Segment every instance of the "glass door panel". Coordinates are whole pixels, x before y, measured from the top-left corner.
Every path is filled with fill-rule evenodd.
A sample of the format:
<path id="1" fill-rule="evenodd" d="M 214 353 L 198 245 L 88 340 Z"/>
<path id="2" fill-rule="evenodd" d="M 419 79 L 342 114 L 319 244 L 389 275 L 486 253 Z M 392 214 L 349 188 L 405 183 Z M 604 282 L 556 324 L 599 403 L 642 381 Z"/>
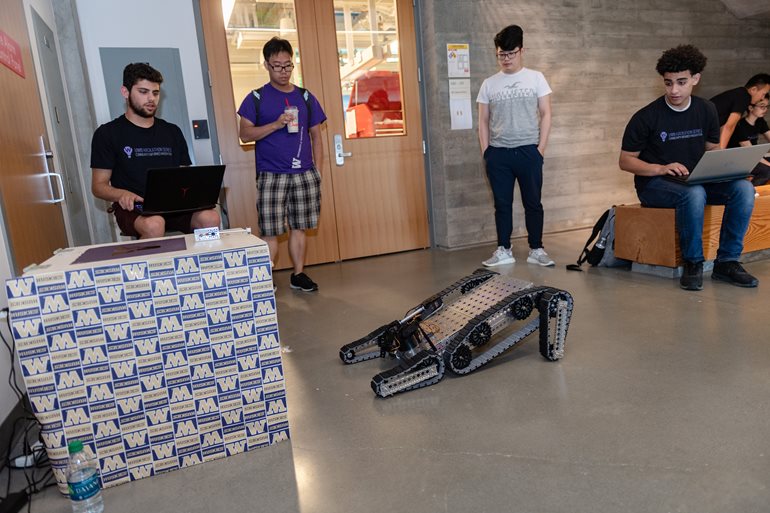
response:
<path id="1" fill-rule="evenodd" d="M 334 0 L 334 12 L 339 70 L 345 125 L 345 135 L 347 139 L 401 135 L 405 134 L 401 78 L 401 62 L 399 56 L 399 38 L 396 0 Z"/>
<path id="2" fill-rule="evenodd" d="M 281 2 L 258 0 L 222 0 L 222 6 L 234 99 L 236 111 L 245 96 L 251 91 L 269 81 L 269 76 L 263 65 L 265 60 L 262 54 L 262 48 L 267 41 L 276 36 L 289 41 L 294 49 L 294 58 L 295 66 L 291 81 L 299 86 L 303 85 L 300 63 L 299 41 L 296 25 L 296 16 L 294 3 L 290 0 Z"/>

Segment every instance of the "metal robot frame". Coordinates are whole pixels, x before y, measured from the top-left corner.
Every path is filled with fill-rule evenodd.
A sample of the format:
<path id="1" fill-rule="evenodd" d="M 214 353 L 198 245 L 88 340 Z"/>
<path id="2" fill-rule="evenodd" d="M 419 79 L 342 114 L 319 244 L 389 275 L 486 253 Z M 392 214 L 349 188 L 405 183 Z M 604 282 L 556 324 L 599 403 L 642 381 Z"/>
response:
<path id="1" fill-rule="evenodd" d="M 350 364 L 390 355 L 398 360 L 398 365 L 373 377 L 371 386 L 377 396 L 388 397 L 397 393 L 433 385 L 442 379 L 447 368 L 455 374 L 464 375 L 477 369 L 520 342 L 533 332 L 539 330 L 540 354 L 549 361 L 556 361 L 563 357 L 567 332 L 573 309 L 573 298 L 568 292 L 548 286 L 536 286 L 532 283 L 503 276 L 489 269 L 478 269 L 472 274 L 463 278 L 409 310 L 403 318 L 382 326 L 363 337 L 342 347 L 339 354 L 344 363 Z"/>

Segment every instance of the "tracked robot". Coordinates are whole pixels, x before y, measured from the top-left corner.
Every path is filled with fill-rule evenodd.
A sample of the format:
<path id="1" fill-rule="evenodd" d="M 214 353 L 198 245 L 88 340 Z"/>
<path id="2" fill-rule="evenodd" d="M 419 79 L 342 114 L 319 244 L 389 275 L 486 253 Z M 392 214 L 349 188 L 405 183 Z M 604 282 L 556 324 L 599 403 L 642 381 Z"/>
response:
<path id="1" fill-rule="evenodd" d="M 540 353 L 548 360 L 555 361 L 562 358 L 568 328 L 573 308 L 573 299 L 569 292 L 504 276 L 486 269 L 478 269 L 472 274 L 463 278 L 409 310 L 403 318 L 382 326 L 363 337 L 342 347 L 339 355 L 344 363 L 351 364 L 386 356 L 395 357 L 399 363 L 393 368 L 374 376 L 370 385 L 377 396 L 388 397 L 398 393 L 433 385 L 442 379 L 447 368 L 457 375 L 465 375 L 477 369 L 520 342 L 533 332 L 539 330 Z"/>

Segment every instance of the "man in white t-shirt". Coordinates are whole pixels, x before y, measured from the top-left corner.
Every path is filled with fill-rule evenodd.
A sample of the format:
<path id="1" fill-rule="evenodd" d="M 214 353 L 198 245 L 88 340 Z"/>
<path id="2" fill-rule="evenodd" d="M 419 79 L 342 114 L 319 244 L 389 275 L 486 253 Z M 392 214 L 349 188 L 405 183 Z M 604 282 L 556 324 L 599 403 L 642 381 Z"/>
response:
<path id="1" fill-rule="evenodd" d="M 551 127 L 550 88 L 543 74 L 523 66 L 523 31 L 518 25 L 511 25 L 499 32 L 494 39 L 500 71 L 483 82 L 477 98 L 479 113 L 479 139 L 487 173 L 493 193 L 498 247 L 484 265 L 491 267 L 515 262 L 511 248 L 513 188 L 518 181 L 524 209 L 529 248 L 527 262 L 544 266 L 553 266 L 554 262 L 543 249 L 542 238 L 544 213 L 541 201 L 543 159 Z"/>

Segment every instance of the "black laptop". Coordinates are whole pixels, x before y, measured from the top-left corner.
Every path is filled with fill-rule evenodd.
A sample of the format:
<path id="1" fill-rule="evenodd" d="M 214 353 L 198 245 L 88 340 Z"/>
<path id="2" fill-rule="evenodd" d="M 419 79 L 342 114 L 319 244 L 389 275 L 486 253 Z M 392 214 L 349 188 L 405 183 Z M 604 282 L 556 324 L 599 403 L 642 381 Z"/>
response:
<path id="1" fill-rule="evenodd" d="M 144 215 L 168 214 L 189 212 L 214 208 L 218 200 L 222 184 L 225 169 L 225 165 L 205 165 L 201 166 L 173 167 L 169 168 L 152 168 L 148 170 L 144 201 L 137 209 Z"/>

